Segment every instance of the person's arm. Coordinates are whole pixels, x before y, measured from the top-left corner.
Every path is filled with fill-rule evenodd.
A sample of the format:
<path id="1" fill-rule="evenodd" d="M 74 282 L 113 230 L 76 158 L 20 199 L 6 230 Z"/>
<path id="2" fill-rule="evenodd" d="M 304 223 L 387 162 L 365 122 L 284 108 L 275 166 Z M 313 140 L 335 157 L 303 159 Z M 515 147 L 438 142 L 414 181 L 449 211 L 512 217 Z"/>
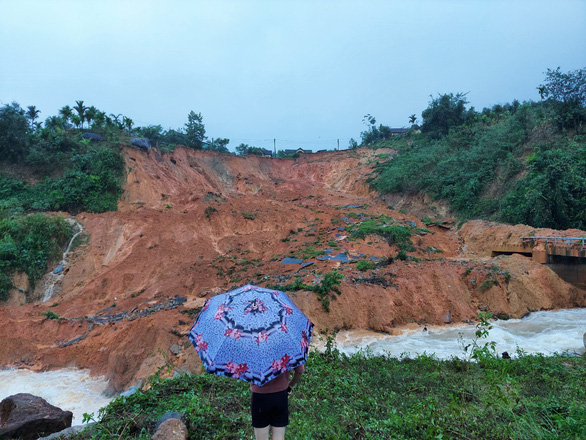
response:
<path id="1" fill-rule="evenodd" d="M 299 372 L 294 370 L 294 373 L 292 378 L 289 383 L 289 386 L 288 391 L 291 392 L 292 387 L 300 381 L 302 373 Z"/>

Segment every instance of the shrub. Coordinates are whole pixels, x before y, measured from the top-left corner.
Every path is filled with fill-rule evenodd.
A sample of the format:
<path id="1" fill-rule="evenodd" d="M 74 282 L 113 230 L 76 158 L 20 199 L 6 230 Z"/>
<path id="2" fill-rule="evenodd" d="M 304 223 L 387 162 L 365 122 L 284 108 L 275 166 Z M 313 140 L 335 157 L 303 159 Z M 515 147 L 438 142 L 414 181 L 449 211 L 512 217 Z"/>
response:
<path id="1" fill-rule="evenodd" d="M 13 287 L 9 277 L 16 271 L 25 272 L 28 276 L 30 284 L 34 288 L 35 282 L 45 274 L 48 262 L 59 257 L 71 234 L 71 226 L 60 217 L 50 217 L 40 214 L 34 214 L 14 219 L 0 219 L 0 274 L 0 299 L 7 300 L 9 288 Z"/>
<path id="2" fill-rule="evenodd" d="M 357 269 L 361 271 L 365 271 L 375 269 L 376 265 L 373 261 L 365 260 L 360 260 L 356 262 L 356 269 Z"/>

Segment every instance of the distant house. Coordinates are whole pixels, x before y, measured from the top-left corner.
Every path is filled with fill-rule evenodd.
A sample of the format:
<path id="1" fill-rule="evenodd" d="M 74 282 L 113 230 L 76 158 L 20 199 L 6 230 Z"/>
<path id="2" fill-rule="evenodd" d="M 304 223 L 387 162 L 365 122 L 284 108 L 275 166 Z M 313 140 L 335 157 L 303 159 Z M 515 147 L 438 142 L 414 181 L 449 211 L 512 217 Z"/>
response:
<path id="1" fill-rule="evenodd" d="M 391 131 L 391 135 L 398 135 L 407 133 L 409 129 L 405 128 L 391 128 L 390 131 Z"/>
<path id="2" fill-rule="evenodd" d="M 271 150 L 265 149 L 261 149 L 261 153 L 260 156 L 263 157 L 273 157 L 273 154 Z"/>
<path id="3" fill-rule="evenodd" d="M 305 150 L 301 148 L 297 148 L 299 149 L 285 149 L 284 152 L 286 155 L 301 154 L 311 154 L 314 152 L 311 150 Z"/>

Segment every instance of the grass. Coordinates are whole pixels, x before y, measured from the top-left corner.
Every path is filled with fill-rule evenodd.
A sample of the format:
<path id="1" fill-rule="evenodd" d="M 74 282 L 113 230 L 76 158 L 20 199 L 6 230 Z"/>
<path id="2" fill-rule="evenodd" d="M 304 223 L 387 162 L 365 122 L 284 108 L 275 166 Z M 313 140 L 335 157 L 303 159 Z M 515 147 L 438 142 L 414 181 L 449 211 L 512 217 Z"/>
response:
<path id="1" fill-rule="evenodd" d="M 291 291 L 306 290 L 315 292 L 319 299 L 325 312 L 329 312 L 330 299 L 335 299 L 336 297 L 334 293 L 340 296 L 341 292 L 338 287 L 343 279 L 343 275 L 336 270 L 332 270 L 334 271 L 324 274 L 319 284 L 307 285 L 302 283 L 302 279 L 298 277 L 292 283 L 285 285 L 267 285 L 266 287 L 270 289 L 275 289 L 283 291 Z"/>
<path id="2" fill-rule="evenodd" d="M 441 361 L 429 356 L 421 356 L 415 359 L 367 356 L 363 353 L 348 357 L 330 348 L 324 353 L 310 352 L 306 373 L 290 399 L 291 423 L 286 431 L 288 439 L 532 439 L 577 439 L 586 437 L 586 390 L 583 385 L 586 378 L 585 357 L 549 356 L 522 355 L 514 360 L 495 358 L 485 362 L 469 362 L 458 360 Z M 156 375 L 149 390 L 142 390 L 127 398 L 118 398 L 103 410 L 93 438 L 147 439 L 153 432 L 157 419 L 169 410 L 184 413 L 190 439 L 252 439 L 249 411 L 250 394 L 246 383 L 206 374 L 202 375 L 185 375 L 162 381 Z M 83 433 L 73 437 L 79 440 L 92 438 L 91 434 Z"/>

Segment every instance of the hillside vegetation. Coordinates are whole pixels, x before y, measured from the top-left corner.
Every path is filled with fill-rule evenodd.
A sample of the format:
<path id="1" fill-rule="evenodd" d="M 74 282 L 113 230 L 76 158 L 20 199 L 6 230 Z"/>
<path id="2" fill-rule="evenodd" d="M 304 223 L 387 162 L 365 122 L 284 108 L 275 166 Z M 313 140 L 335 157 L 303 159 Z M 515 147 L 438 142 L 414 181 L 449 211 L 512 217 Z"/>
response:
<path id="1" fill-rule="evenodd" d="M 402 193 L 424 192 L 436 199 L 447 199 L 452 210 L 462 219 L 477 218 L 496 220 L 501 222 L 559 229 L 584 228 L 586 208 L 586 136 L 583 131 L 586 120 L 586 69 L 564 75 L 558 70 L 548 72 L 545 85 L 539 87 L 543 100 L 537 103 L 531 102 L 496 105 L 478 112 L 471 108 L 466 108 L 467 101 L 463 94 L 441 95 L 430 102 L 430 106 L 423 112 L 423 123 L 421 127 L 414 126 L 407 134 L 399 137 L 385 136 L 384 126 L 377 128 L 373 125 L 362 136 L 374 149 L 382 146 L 395 148 L 398 153 L 381 164 L 371 182 L 373 187 L 381 193 L 397 192 Z"/>

